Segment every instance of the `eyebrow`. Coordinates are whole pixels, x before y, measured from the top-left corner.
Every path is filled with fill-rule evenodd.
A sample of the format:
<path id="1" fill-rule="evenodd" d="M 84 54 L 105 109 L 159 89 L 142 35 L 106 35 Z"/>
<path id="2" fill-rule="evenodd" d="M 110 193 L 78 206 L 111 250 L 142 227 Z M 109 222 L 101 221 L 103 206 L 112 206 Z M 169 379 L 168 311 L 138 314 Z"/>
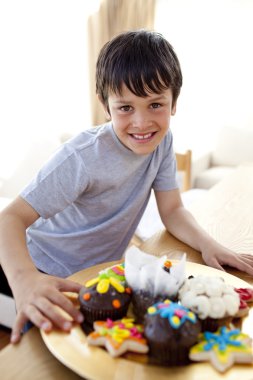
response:
<path id="1" fill-rule="evenodd" d="M 162 100 L 166 100 L 168 98 L 164 95 L 159 95 L 156 97 L 148 100 L 150 100 L 152 102 L 157 102 Z M 121 98 L 121 99 L 113 101 L 116 104 L 126 103 L 128 104 L 132 103 L 132 101 L 125 99 Z M 148 97 L 146 98 L 148 99 Z"/>

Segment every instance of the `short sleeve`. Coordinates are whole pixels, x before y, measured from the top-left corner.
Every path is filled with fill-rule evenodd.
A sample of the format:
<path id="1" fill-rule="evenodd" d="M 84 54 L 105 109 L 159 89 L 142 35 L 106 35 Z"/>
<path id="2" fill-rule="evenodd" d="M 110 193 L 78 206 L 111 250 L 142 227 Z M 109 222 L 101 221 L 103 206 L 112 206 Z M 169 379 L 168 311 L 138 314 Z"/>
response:
<path id="1" fill-rule="evenodd" d="M 171 132 L 169 131 L 165 138 L 160 146 L 161 151 L 160 153 L 163 157 L 156 177 L 153 183 L 153 189 L 159 191 L 166 191 L 178 188 L 177 175 L 176 177 L 177 167 L 175 154 L 173 148 L 173 137 Z"/>
<path id="2" fill-rule="evenodd" d="M 44 165 L 33 180 L 24 188 L 20 194 L 21 197 L 25 200 L 44 218 L 48 218 L 63 210 L 64 209 L 78 198 L 80 194 L 86 190 L 89 184 L 89 177 L 85 168 L 84 162 L 80 156 L 78 151 L 72 150 L 70 146 L 65 145 Z"/>

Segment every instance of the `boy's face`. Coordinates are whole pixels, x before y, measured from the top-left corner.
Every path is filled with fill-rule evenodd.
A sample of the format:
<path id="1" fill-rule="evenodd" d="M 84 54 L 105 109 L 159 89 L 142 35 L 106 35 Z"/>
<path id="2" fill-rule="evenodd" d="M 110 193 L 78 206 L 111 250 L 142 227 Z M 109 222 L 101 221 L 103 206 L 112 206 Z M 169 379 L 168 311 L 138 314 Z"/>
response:
<path id="1" fill-rule="evenodd" d="M 151 93 L 146 97 L 140 97 L 133 94 L 124 84 L 122 87 L 122 94 L 118 95 L 113 93 L 109 94 L 108 103 L 110 114 L 106 111 L 108 115 L 111 118 L 114 130 L 121 143 L 136 154 L 145 155 L 153 152 L 160 143 L 166 134 L 169 128 L 171 114 L 174 115 L 176 111 L 176 105 L 172 106 L 172 93 L 170 89 L 168 89 L 159 94 Z"/>

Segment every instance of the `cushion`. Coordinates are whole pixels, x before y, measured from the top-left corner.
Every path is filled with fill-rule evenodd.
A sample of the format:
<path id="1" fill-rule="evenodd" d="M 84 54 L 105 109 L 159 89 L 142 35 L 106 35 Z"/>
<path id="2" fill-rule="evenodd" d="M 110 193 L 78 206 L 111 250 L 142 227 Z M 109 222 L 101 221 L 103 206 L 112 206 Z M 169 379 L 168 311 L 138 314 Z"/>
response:
<path id="1" fill-rule="evenodd" d="M 253 129 L 238 128 L 234 127 L 223 127 L 220 132 L 218 138 L 217 145 L 212 154 L 211 161 L 211 166 L 235 166 L 245 162 L 249 162 L 253 161 Z"/>
<path id="2" fill-rule="evenodd" d="M 194 187 L 198 188 L 207 189 L 211 188 L 213 186 L 225 177 L 235 170 L 235 168 L 230 166 L 214 166 L 204 171 L 198 175 L 195 179 L 194 183 Z"/>

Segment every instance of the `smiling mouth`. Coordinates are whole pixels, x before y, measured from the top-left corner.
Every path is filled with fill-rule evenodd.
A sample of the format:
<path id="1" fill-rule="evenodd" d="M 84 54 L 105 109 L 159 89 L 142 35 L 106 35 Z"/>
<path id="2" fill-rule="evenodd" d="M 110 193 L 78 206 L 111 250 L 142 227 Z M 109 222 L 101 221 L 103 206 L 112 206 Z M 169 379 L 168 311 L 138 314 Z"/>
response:
<path id="1" fill-rule="evenodd" d="M 140 141 L 148 141 L 154 136 L 156 132 L 149 132 L 151 133 L 141 134 L 131 134 L 130 136 L 134 139 Z"/>

